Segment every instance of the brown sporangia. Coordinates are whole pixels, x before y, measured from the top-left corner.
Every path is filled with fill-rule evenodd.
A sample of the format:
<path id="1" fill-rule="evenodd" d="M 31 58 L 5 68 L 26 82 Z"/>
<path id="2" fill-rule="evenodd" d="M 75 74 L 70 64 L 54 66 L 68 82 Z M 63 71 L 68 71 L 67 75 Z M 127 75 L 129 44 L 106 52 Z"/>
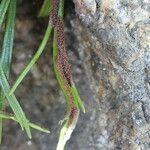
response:
<path id="1" fill-rule="evenodd" d="M 56 33 L 56 40 L 58 48 L 58 53 L 57 57 L 55 61 L 56 61 L 56 65 L 64 82 L 65 87 L 67 92 L 67 95 L 69 98 L 70 111 L 68 123 L 68 127 L 72 124 L 76 124 L 79 113 L 79 110 L 75 104 L 73 95 L 71 90 L 71 86 L 73 85 L 72 75 L 71 74 L 71 70 L 68 57 L 65 46 L 64 26 L 63 18 L 59 16 L 58 17 L 59 4 L 59 0 L 52 0 L 52 4 L 53 4 L 52 10 L 50 16 L 50 24 L 54 26 Z"/>
<path id="2" fill-rule="evenodd" d="M 57 22 L 58 18 L 57 20 L 58 16 L 59 4 L 59 0 L 54 0 L 50 1 L 52 2 L 52 9 L 50 14 L 49 21 L 50 25 L 55 26 L 56 26 Z"/>
<path id="3" fill-rule="evenodd" d="M 70 66 L 67 54 L 65 47 L 65 42 L 64 31 L 64 27 L 63 20 L 59 17 L 57 22 L 56 29 L 56 35 L 58 47 L 59 53 L 58 51 L 57 63 L 58 61 L 58 66 L 63 76 L 63 79 L 67 81 L 67 82 L 71 87 L 72 83 L 72 79 Z"/>
<path id="4" fill-rule="evenodd" d="M 64 30 L 64 26 L 63 19 L 59 17 L 57 21 L 56 30 L 56 34 L 58 49 L 58 53 L 56 61 L 57 65 L 58 68 L 61 73 L 61 75 L 64 81 L 68 96 L 70 100 L 70 116 L 68 124 L 68 126 L 73 123 L 77 119 L 79 112 L 78 108 L 76 107 L 74 103 L 74 99 L 71 89 L 71 87 L 73 83 L 72 79 L 71 70 L 67 54 L 65 47 L 65 43 Z"/>

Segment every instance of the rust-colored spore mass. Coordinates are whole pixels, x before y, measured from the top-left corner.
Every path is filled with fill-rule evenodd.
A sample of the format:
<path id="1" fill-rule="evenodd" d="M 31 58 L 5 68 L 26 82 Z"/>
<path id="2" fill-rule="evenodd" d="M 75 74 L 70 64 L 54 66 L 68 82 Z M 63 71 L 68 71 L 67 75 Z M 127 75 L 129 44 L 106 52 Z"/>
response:
<path id="1" fill-rule="evenodd" d="M 56 35 L 58 48 L 59 52 L 57 58 L 58 67 L 61 73 L 64 80 L 68 82 L 67 83 L 69 84 L 70 87 L 72 84 L 72 79 L 70 66 L 68 58 L 65 47 L 64 29 L 64 27 L 63 20 L 60 18 L 58 18 L 56 28 L 56 33 L 57 33 Z"/>
<path id="2" fill-rule="evenodd" d="M 50 14 L 49 23 L 54 26 L 58 23 L 57 22 L 58 18 L 57 20 L 58 16 L 59 4 L 59 0 L 52 0 L 52 5 L 53 3 L 52 9 Z"/>
<path id="3" fill-rule="evenodd" d="M 64 29 L 64 25 L 63 20 L 61 17 L 58 17 L 59 4 L 59 0 L 52 0 L 52 5 L 53 3 L 52 10 L 50 16 L 50 24 L 54 26 L 56 29 L 56 34 L 58 49 L 58 54 L 56 62 L 57 62 L 57 66 L 60 71 L 63 78 L 68 85 L 65 85 L 68 86 L 69 84 L 70 88 L 72 83 L 71 71 L 68 58 L 65 47 Z"/>
<path id="4" fill-rule="evenodd" d="M 75 107 L 72 107 L 71 110 L 70 116 L 68 124 L 68 126 L 73 125 L 75 126 L 79 116 L 79 109 Z M 73 126 L 73 128 L 74 128 L 74 127 Z"/>
<path id="5" fill-rule="evenodd" d="M 71 110 L 71 115 L 70 113 L 71 118 L 74 118 L 74 116 L 77 112 L 77 109 L 74 107 L 72 107 Z"/>
<path id="6" fill-rule="evenodd" d="M 70 125 L 74 128 L 76 124 L 79 114 L 79 110 L 75 104 L 74 99 L 74 97 L 71 88 L 73 83 L 69 61 L 65 47 L 64 27 L 64 25 L 63 18 L 58 16 L 59 2 L 59 0 L 52 0 L 52 5 L 53 3 L 52 10 L 52 11 L 50 15 L 50 24 L 54 26 L 56 33 L 56 40 L 58 49 L 58 53 L 55 62 L 56 60 L 56 66 L 59 71 L 62 78 L 64 82 L 66 93 L 69 98 L 70 111 L 68 123 L 68 128 Z"/>

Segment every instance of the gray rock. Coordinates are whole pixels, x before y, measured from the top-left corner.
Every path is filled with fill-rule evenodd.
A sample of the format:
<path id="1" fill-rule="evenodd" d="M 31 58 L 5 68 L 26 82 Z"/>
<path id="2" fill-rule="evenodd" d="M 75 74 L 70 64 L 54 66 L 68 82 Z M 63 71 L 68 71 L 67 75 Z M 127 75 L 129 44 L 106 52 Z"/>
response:
<path id="1" fill-rule="evenodd" d="M 76 9 L 78 14 L 79 20 L 75 18 L 71 23 L 78 45 L 74 44 L 79 53 L 85 73 L 89 80 L 85 80 L 94 94 L 93 95 L 93 103 L 98 107 L 88 106 L 89 109 L 96 114 L 90 127 L 88 122 L 84 130 L 90 130 L 90 133 L 86 133 L 86 137 L 92 137 L 93 141 L 89 141 L 79 143 L 79 148 L 84 149 L 125 149 L 150 149 L 148 133 L 150 129 L 149 123 L 150 121 L 150 117 L 149 113 L 150 105 L 149 73 L 150 69 L 150 20 L 150 10 L 148 9 L 150 5 L 150 1 L 123 1 L 119 0 L 115 1 L 105 1 L 96 1 L 97 7 L 95 14 L 91 13 L 92 14 L 81 13 L 85 8 L 80 6 L 80 10 Z M 107 134 L 107 141 L 103 134 L 104 130 Z M 75 3 L 75 7 L 78 8 L 78 3 Z M 86 143 L 90 143 L 91 147 L 86 145 Z M 92 100 L 86 99 L 85 103 Z"/>

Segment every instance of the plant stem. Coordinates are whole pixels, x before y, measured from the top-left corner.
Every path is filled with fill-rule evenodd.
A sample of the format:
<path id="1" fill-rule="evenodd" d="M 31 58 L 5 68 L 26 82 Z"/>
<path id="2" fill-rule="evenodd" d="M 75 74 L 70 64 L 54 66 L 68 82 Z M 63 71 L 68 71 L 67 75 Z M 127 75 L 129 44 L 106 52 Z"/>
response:
<path id="1" fill-rule="evenodd" d="M 36 62 L 42 53 L 45 48 L 46 45 L 50 36 L 52 29 L 52 28 L 49 24 L 48 26 L 43 39 L 37 51 L 31 60 L 28 64 L 23 70 L 22 72 L 17 79 L 12 87 L 10 92 L 9 95 L 11 95 L 16 89 L 21 82 L 25 77 L 32 67 Z"/>

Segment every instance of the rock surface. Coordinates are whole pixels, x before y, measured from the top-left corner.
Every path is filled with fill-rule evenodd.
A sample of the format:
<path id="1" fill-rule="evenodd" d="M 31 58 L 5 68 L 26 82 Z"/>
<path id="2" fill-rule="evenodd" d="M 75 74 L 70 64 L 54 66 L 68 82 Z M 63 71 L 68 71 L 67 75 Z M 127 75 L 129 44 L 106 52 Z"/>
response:
<path id="1" fill-rule="evenodd" d="M 75 1 L 75 8 L 81 8 L 76 10 L 83 26 L 87 28 L 80 26 L 79 21 L 72 21 L 72 25 L 76 32 L 74 32 L 78 40 L 78 49 L 80 55 L 81 50 L 83 54 L 81 55 L 83 67 L 90 82 L 90 88 L 94 93 L 94 100 L 97 107 L 91 112 L 97 112 L 94 119 L 93 132 L 86 137 L 93 137 L 92 147 L 95 149 L 132 149 L 130 150 L 139 149 L 150 149 L 150 138 L 149 134 L 150 128 L 150 117 L 149 113 L 150 109 L 150 46 L 150 1 L 123 1 L 119 0 L 113 1 L 95 0 L 92 4 L 96 3 L 97 8 L 94 12 L 88 13 L 89 12 L 84 10 L 86 9 L 85 5 L 88 5 L 88 1 L 80 4 Z"/>
<path id="2" fill-rule="evenodd" d="M 81 114 L 77 127 L 66 147 L 69 150 L 150 150 L 150 57 L 150 2 L 147 0 L 140 1 L 117 0 L 113 1 L 97 0 L 74 0 L 76 13 L 74 12 L 73 3 L 67 2 L 65 22 L 66 46 L 72 67 L 72 71 L 75 82 L 79 90 L 81 97 L 85 103 L 86 109 L 86 114 Z M 21 86 L 17 89 L 16 94 L 27 114 L 31 120 L 50 128 L 51 132 L 49 135 L 34 131 L 32 140 L 28 140 L 18 127 L 17 129 L 15 123 L 11 121 L 7 121 L 4 130 L 4 139 L 0 149 L 3 150 L 55 150 L 60 127 L 57 123 L 64 117 L 65 111 L 65 101 L 54 75 L 52 63 L 52 59 L 51 42 L 49 44 L 39 61 L 34 67 L 31 72 L 26 78 Z M 14 49 L 14 56 L 12 70 L 12 82 L 13 82 L 23 66 L 30 58 L 34 51 L 38 46 L 48 20 L 40 19 L 38 22 L 36 16 L 32 11 L 37 7 L 33 4 L 31 5 L 30 0 L 18 2 L 19 7 L 16 25 L 16 37 Z"/>

